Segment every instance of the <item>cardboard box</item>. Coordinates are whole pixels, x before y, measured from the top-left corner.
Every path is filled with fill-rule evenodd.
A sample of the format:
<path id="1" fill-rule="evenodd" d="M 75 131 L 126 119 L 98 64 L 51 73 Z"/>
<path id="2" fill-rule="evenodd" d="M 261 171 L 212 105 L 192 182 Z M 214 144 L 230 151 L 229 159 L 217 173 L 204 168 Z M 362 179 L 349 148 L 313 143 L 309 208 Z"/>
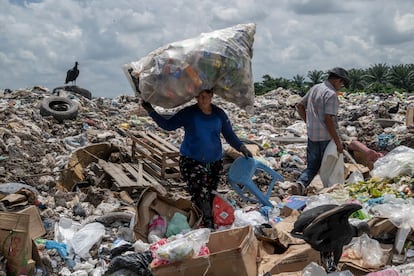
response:
<path id="1" fill-rule="evenodd" d="M 29 234 L 31 239 L 35 239 L 42 236 L 46 234 L 46 230 L 45 230 L 43 222 L 40 216 L 40 213 L 37 206 L 32 205 L 18 212 L 19 213 L 23 214 L 27 214 L 30 216 L 29 227 Z"/>
<path id="2" fill-rule="evenodd" d="M 0 252 L 7 260 L 7 275 L 15 276 L 13 275 L 33 275 L 35 266 L 35 263 L 32 259 L 32 241 L 29 235 L 29 228 L 30 216 L 27 214 L 23 214 L 7 212 L 0 212 L 0 239 L 1 243 Z"/>
<path id="3" fill-rule="evenodd" d="M 246 227 L 230 229 L 212 233 L 207 246 L 210 251 L 210 255 L 206 257 L 201 257 L 183 260 L 183 261 L 157 267 L 151 270 L 154 276 L 192 276 L 197 275 L 216 276 L 220 276 L 224 275 L 229 276 L 257 276 L 257 261 L 258 241 L 255 236 L 251 225 Z"/>
<path id="4" fill-rule="evenodd" d="M 281 273 L 295 273 L 304 269 L 310 262 L 320 263 L 320 253 L 312 248 L 307 244 L 302 244 L 300 245 L 291 245 L 284 253 L 280 254 L 271 254 L 262 256 L 262 260 L 258 268 L 259 276 L 267 272 L 277 275 Z"/>
<path id="5" fill-rule="evenodd" d="M 148 226 L 150 222 L 155 215 L 160 215 L 166 218 L 169 222 L 177 211 L 187 217 L 187 221 L 192 228 L 196 228 L 201 219 L 201 214 L 197 207 L 189 200 L 181 197 L 174 199 L 170 197 L 166 197 L 159 194 L 151 188 L 146 188 L 141 194 L 137 203 L 134 230 L 134 236 L 137 241 L 139 239 L 147 243 L 148 232 L 149 234 Z"/>

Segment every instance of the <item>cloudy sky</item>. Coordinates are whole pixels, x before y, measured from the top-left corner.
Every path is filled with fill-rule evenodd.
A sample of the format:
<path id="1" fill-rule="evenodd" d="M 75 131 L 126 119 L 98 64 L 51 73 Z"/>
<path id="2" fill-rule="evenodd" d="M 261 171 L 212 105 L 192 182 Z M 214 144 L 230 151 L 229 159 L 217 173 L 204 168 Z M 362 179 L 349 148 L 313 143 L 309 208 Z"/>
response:
<path id="1" fill-rule="evenodd" d="M 168 43 L 194 37 L 202 33 L 245 23 L 257 23 L 256 30 L 252 68 L 255 81 L 261 81 L 263 75 L 268 74 L 273 77 L 291 78 L 297 74 L 305 76 L 309 70 L 327 70 L 335 65 L 347 68 L 367 68 L 374 64 L 385 63 L 389 65 L 414 63 L 414 6 L 411 0 L 214 0 L 115 0 L 0 0 L 0 89 L 30 88 L 39 85 L 51 89 L 63 85 L 67 70 L 73 66 L 75 61 L 79 62 L 80 73 L 76 85 L 90 90 L 95 97 L 113 97 L 123 94 L 134 94 L 122 70 L 122 65 L 140 59 L 153 50 Z"/>

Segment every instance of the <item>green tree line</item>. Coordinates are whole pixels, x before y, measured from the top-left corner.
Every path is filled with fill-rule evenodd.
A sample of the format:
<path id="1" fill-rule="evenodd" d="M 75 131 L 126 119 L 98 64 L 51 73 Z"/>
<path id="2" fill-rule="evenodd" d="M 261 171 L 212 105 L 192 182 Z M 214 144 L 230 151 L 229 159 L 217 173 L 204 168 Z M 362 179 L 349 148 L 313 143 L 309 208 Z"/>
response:
<path id="1" fill-rule="evenodd" d="M 405 92 L 414 92 L 414 64 L 403 64 L 390 66 L 386 64 L 380 63 L 379 64 L 375 64 L 366 69 L 352 69 L 348 70 L 350 81 L 350 85 L 348 89 L 344 88 L 343 91 L 352 93 L 356 92 L 375 93 L 393 93 L 394 91 Z M 302 95 L 312 86 L 325 80 L 328 74 L 326 72 L 319 70 L 311 70 L 313 71 L 308 71 L 306 77 L 303 75 L 296 75 L 291 79 L 281 78 L 283 77 L 274 78 L 267 74 L 262 77 L 263 81 L 254 83 L 255 93 L 257 95 L 262 95 L 270 91 L 280 87 L 295 91 Z"/>

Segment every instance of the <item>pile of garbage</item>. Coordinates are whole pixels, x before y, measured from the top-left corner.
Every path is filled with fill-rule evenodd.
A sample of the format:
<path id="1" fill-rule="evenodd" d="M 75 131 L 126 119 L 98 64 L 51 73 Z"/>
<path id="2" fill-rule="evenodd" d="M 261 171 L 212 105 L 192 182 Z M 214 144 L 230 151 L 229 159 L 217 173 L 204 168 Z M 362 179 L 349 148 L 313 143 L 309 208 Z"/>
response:
<path id="1" fill-rule="evenodd" d="M 30 89 L 0 91 L 0 209 L 2 229 L 23 229 L 8 246 L 15 254 L 14 260 L 7 251 L 1 251 L 0 264 L 7 264 L 9 269 L 36 275 L 114 275 L 124 271 L 133 271 L 137 275 L 163 275 L 169 269 L 168 262 L 199 260 L 202 271 L 207 269 L 209 259 L 217 269 L 226 269 L 220 265 L 221 247 L 243 247 L 247 241 L 259 240 L 267 244 L 264 248 L 253 242 L 254 267 L 256 275 L 270 275 L 289 271 L 288 260 L 279 258 L 305 253 L 307 259 L 295 264 L 295 269 L 318 271 L 318 255 L 302 240 L 289 237 L 289 229 L 302 211 L 323 204 L 341 204 L 352 201 L 360 203 L 364 208 L 351 216 L 356 219 L 369 222 L 372 234 L 353 241 L 341 262 L 344 270 L 368 273 L 388 269 L 399 271 L 400 275 L 408 275 L 413 256 L 412 237 L 413 222 L 409 215 L 413 207 L 413 128 L 406 118 L 409 109 L 414 107 L 414 95 L 395 93 L 391 95 L 342 94 L 339 118 L 341 135 L 346 143 L 355 146 L 347 148 L 359 165 L 346 163 L 347 177 L 357 170 L 364 176 L 356 182 L 324 188 L 317 177 L 304 197 L 290 197 L 290 187 L 306 164 L 306 128 L 293 107 L 300 97 L 292 91 L 279 88 L 254 99 L 254 113 L 250 113 L 216 95 L 212 101 L 226 111 L 238 136 L 247 143 L 256 158 L 283 176 L 284 181 L 275 183 L 270 199 L 275 208 L 269 209 L 259 203 L 246 202 L 231 188 L 224 174 L 218 191 L 234 220 L 218 225 L 214 233 L 197 231 L 197 224 L 200 214 L 187 205 L 189 197 L 180 178 L 165 179 L 153 178 L 158 182 L 124 188 L 111 166 L 138 163 L 133 156 L 133 141 L 128 133 L 151 132 L 178 148 L 182 142 L 183 130 L 172 132 L 163 131 L 149 118 L 136 97 L 124 95 L 114 98 L 89 98 L 67 91 L 59 95 L 77 103 L 78 110 L 74 119 L 59 121 L 52 115 L 45 116 L 40 113 L 42 102 L 53 95 L 46 87 L 34 87 Z M 229 169 L 239 155 L 225 143 L 225 168 Z M 370 252 L 377 252 L 380 257 L 376 259 L 363 259 L 370 254 L 361 252 L 361 244 L 371 243 Z M 254 182 L 264 190 L 270 181 L 266 175 L 258 175 Z M 181 107 L 168 109 L 156 106 L 158 113 L 171 114 Z M 236 265 L 241 269 L 251 261 L 243 258 Z M 374 160 L 361 153 L 367 150 L 376 154 Z M 399 110 L 395 113 L 386 113 L 399 102 Z M 242 239 L 231 241 L 235 230 Z M 0 234 L 2 241 L 10 241 L 10 236 Z M 261 262 L 256 264 L 256 254 L 259 249 Z M 160 211 L 160 205 L 168 207 L 169 212 Z M 68 185 L 64 178 L 69 174 L 72 180 Z M 196 257 L 209 255 L 218 257 L 208 259 Z M 16 240 L 28 241 L 16 247 Z M 26 263 L 17 262 L 24 254 Z M 84 154 L 81 159 L 75 159 L 80 153 Z M 13 224 L 19 218 L 19 227 Z M 231 244 L 226 246 L 223 239 Z M 161 203 L 154 203 L 157 198 Z"/>

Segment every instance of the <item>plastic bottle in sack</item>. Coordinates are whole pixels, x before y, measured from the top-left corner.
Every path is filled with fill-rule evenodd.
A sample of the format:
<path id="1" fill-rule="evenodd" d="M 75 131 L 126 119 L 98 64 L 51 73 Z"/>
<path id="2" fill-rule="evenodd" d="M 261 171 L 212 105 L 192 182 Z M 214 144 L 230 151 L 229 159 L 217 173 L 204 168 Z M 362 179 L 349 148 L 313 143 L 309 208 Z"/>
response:
<path id="1" fill-rule="evenodd" d="M 197 73 L 191 66 L 188 66 L 184 68 L 184 71 L 186 74 L 192 81 L 196 87 L 200 86 L 202 82 Z"/>
<path id="2" fill-rule="evenodd" d="M 203 74 L 204 75 L 204 79 L 211 82 L 214 82 L 217 77 L 222 64 L 221 59 L 219 55 L 208 52 L 204 52 L 203 56 L 198 60 L 198 67 Z"/>

